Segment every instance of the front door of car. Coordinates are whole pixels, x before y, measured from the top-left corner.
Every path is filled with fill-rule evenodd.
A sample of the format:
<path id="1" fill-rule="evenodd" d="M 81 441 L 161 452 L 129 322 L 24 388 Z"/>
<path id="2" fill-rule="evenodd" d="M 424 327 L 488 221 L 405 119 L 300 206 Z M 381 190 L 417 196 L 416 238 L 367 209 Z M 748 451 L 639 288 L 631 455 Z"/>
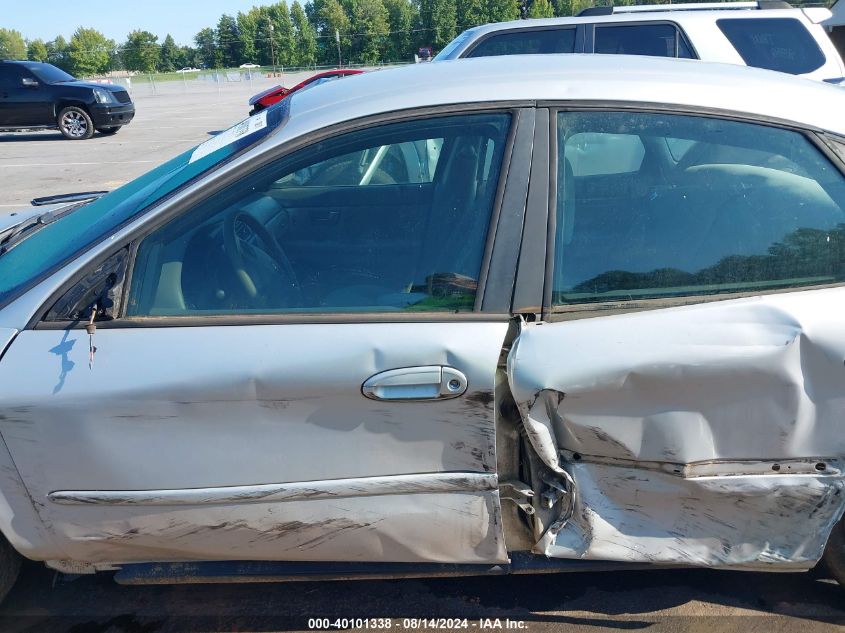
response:
<path id="1" fill-rule="evenodd" d="M 537 534 L 536 551 L 553 557 L 760 568 L 775 562 L 796 567 L 813 566 L 845 505 L 845 366 L 845 287 L 845 181 L 841 164 L 814 133 L 694 114 L 576 110 L 557 114 L 557 209 L 544 324 L 526 324 L 509 352 L 510 384 L 532 445 L 543 464 L 545 484 L 557 474 L 567 492 L 554 509 L 536 508 L 546 529 Z"/>
<path id="2" fill-rule="evenodd" d="M 32 75 L 27 69 L 16 65 L 6 64 L 4 68 L 0 69 L 0 114 L 0 125 L 47 125 L 54 122 L 49 116 L 50 104 L 45 92 L 45 86 Z"/>
<path id="3" fill-rule="evenodd" d="M 509 317 L 477 311 L 488 258 L 493 212 L 515 114 L 506 110 L 414 118 L 336 134 L 243 175 L 233 184 L 145 232 L 130 260 L 124 307 L 114 321 L 98 323 L 91 352 L 85 330 L 46 323 L 19 335 L 0 363 L 5 410 L 18 412 L 0 421 L 0 429 L 33 500 L 69 559 L 97 562 L 204 559 L 497 563 L 506 560 L 496 476 L 494 379 Z M 68 293 L 77 298 L 108 275 L 121 276 L 124 253 L 118 252 Z M 60 302 L 47 319 L 91 314 L 85 303 Z"/>

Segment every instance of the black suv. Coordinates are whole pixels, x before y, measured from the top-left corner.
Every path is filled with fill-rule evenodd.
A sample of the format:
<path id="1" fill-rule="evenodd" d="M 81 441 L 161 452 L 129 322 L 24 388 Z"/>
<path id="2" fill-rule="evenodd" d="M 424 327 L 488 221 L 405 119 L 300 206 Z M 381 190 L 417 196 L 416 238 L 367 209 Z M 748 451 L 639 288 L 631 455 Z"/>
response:
<path id="1" fill-rule="evenodd" d="M 109 84 L 98 84 L 79 81 L 57 67 L 44 63 L 24 61 L 0 61 L 0 131 L 7 130 L 50 128 L 57 129 L 68 139 L 88 139 L 97 131 L 103 134 L 113 134 L 131 121 L 135 113 L 135 108 L 128 93 L 120 86 Z"/>

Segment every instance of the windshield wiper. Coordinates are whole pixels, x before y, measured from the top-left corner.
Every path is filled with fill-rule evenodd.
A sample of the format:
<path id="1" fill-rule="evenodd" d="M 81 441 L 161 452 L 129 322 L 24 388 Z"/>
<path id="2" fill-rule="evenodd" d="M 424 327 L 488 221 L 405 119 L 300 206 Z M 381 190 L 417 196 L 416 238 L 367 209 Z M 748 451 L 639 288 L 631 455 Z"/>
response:
<path id="1" fill-rule="evenodd" d="M 73 202 L 96 199 L 101 197 L 108 193 L 108 191 L 93 191 L 89 192 L 85 192 L 71 193 L 35 198 L 30 201 L 32 206 L 43 206 L 51 204 L 69 202 Z"/>
<path id="2" fill-rule="evenodd" d="M 53 222 L 56 219 L 52 212 L 46 212 L 34 218 L 31 218 L 0 232 L 0 257 L 7 252 L 23 239 L 30 231 L 35 230 Z"/>

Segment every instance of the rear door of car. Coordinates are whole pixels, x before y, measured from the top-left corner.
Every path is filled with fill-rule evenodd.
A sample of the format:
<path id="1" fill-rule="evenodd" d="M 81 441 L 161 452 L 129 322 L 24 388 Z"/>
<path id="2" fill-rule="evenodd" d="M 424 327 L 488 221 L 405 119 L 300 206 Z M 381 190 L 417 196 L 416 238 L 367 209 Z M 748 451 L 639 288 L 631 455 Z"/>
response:
<path id="1" fill-rule="evenodd" d="M 554 557 L 763 568 L 773 563 L 805 569 L 818 560 L 831 529 L 845 509 L 845 397 L 845 329 L 841 317 L 845 304 L 845 183 L 842 146 L 797 126 L 762 123 L 741 115 L 653 107 L 617 109 L 599 104 L 586 110 L 559 108 L 553 115 L 550 170 L 551 212 L 527 223 L 518 280 L 534 280 L 513 308 L 527 316 L 507 358 L 509 383 L 539 469 L 534 499 L 552 499 L 553 507 L 535 503 L 535 552 Z M 543 290 L 537 286 L 538 250 L 546 257 Z"/>
<path id="2" fill-rule="evenodd" d="M 141 229 L 128 245 L 78 271 L 75 282 L 58 293 L 32 328 L 19 334 L 0 362 L 3 408 L 17 413 L 0 421 L 0 430 L 41 517 L 68 559 L 98 563 L 158 560 L 251 560 L 498 564 L 506 561 L 496 467 L 495 377 L 506 332 L 535 131 L 535 111 L 506 105 L 406 113 L 329 131 L 295 151 L 243 172 L 223 187 Z M 271 284 L 253 265 L 232 266 L 231 254 L 268 263 L 260 241 L 282 245 L 264 272 L 272 271 Z M 93 301 L 114 314 L 111 321 L 100 316 L 92 340 L 83 328 Z"/>

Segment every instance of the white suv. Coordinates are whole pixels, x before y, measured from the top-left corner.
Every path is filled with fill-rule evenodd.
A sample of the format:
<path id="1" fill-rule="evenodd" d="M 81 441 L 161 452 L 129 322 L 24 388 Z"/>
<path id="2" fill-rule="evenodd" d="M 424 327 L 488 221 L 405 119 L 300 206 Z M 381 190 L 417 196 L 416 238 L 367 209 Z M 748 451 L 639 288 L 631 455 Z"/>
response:
<path id="1" fill-rule="evenodd" d="M 483 25 L 469 29 L 460 34 L 435 57 L 434 61 L 473 57 L 542 53 L 581 53 L 626 54 L 688 58 L 753 66 L 840 84 L 845 73 L 842 59 L 820 23 L 831 16 L 831 11 L 823 8 L 795 8 L 778 0 L 761 0 L 757 2 L 742 2 L 602 7 L 588 8 L 575 17 L 524 20 Z"/>

